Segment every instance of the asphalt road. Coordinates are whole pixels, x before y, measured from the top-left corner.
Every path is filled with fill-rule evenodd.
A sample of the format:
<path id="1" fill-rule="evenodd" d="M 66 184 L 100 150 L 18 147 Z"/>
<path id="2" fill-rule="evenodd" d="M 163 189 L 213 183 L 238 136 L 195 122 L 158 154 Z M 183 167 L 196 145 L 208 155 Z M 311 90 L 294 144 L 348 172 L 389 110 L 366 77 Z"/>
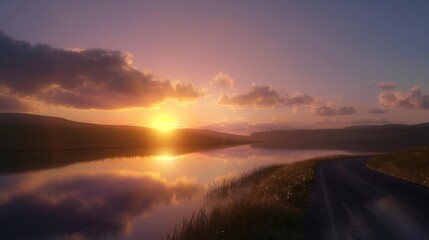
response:
<path id="1" fill-rule="evenodd" d="M 365 164 L 368 158 L 354 158 L 324 162 L 316 170 L 316 183 L 313 197 L 314 201 L 309 228 L 310 239 L 342 240 L 351 239 L 398 239 L 403 240 L 410 239 L 415 240 L 422 239 L 429 240 L 429 189 L 378 173 L 367 168 Z"/>

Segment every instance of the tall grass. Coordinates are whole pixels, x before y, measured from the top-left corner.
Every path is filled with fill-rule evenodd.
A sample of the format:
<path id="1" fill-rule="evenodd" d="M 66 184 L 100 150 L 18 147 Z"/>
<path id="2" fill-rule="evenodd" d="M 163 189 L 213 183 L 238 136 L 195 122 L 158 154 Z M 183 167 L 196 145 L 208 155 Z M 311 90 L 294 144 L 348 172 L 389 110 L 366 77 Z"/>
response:
<path id="1" fill-rule="evenodd" d="M 205 196 L 209 199 L 218 200 L 233 197 L 240 197 L 246 194 L 251 194 L 251 191 L 255 184 L 261 183 L 262 179 L 271 174 L 285 165 L 276 165 L 272 165 L 262 166 L 254 169 L 239 176 L 231 178 L 224 178 L 220 180 L 215 181 L 208 185 L 208 189 Z"/>
<path id="2" fill-rule="evenodd" d="M 190 219 L 184 219 L 182 224 L 177 225 L 173 232 L 167 236 L 167 240 L 220 239 L 228 240 L 247 239 L 305 239 L 304 223 L 306 210 L 309 204 L 308 200 L 314 181 L 314 167 L 322 161 L 338 158 L 336 157 L 320 158 L 283 165 L 273 165 L 256 169 L 239 177 L 216 183 L 209 187 L 206 195 L 209 200 L 219 200 L 208 210 L 203 209 L 194 213 Z"/>
<path id="3" fill-rule="evenodd" d="M 368 167 L 374 170 L 378 171 L 387 175 L 393 176 L 404 180 L 418 184 L 429 187 L 429 149 L 428 147 L 422 148 L 404 151 L 378 156 L 367 162 Z"/>

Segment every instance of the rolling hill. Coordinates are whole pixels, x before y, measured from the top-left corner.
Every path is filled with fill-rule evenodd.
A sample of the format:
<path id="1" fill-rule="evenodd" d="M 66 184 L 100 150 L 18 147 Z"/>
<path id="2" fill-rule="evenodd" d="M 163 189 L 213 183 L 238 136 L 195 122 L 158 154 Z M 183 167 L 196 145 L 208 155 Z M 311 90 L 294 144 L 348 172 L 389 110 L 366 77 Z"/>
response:
<path id="1" fill-rule="evenodd" d="M 429 146 L 429 123 L 411 125 L 395 124 L 373 126 L 369 125 L 365 126 L 352 126 L 340 129 L 325 129 L 303 130 L 278 130 L 252 133 L 251 137 L 257 141 L 263 142 L 262 143 L 253 145 L 254 147 L 269 148 L 294 148 L 305 149 L 309 148 L 318 149 L 340 149 L 370 151 L 389 151 L 407 148 Z"/>
<path id="2" fill-rule="evenodd" d="M 247 143 L 252 142 L 249 137 L 203 130 L 184 129 L 174 130 L 168 133 L 162 133 L 153 129 L 134 126 L 104 125 L 92 124 L 72 121 L 60 118 L 29 114 L 7 113 L 0 113 L 0 152 L 38 151 L 59 150 L 71 150 L 94 149 L 146 147 L 173 146 L 212 145 L 225 145 Z"/>

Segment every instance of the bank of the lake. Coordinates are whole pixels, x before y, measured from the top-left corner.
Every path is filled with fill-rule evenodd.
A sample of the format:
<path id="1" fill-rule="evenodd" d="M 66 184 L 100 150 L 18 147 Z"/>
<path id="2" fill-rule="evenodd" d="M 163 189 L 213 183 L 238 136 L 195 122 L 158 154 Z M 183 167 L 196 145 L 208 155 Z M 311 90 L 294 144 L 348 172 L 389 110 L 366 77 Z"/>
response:
<path id="1" fill-rule="evenodd" d="M 343 155 L 317 158 L 288 164 L 267 166 L 256 169 L 242 176 L 216 183 L 208 190 L 206 195 L 207 201 L 215 201 L 209 209 L 197 211 L 190 219 L 186 219 L 174 229 L 174 231 L 166 238 L 170 240 L 199 239 L 306 239 L 305 223 L 310 203 L 309 199 L 314 183 L 316 166 L 322 162 L 336 159 L 356 157 L 351 155 Z"/>

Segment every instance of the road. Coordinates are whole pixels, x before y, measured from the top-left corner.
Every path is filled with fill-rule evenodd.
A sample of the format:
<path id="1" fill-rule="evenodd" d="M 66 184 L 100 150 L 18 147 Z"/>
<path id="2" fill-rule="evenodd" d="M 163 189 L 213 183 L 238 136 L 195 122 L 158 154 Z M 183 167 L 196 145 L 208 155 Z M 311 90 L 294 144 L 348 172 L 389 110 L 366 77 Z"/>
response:
<path id="1" fill-rule="evenodd" d="M 354 158 L 324 162 L 316 170 L 316 180 L 313 198 L 313 207 L 310 213 L 309 234 L 310 239 L 342 240 L 351 239 L 398 239 L 403 240 L 410 239 L 415 240 L 422 239 L 429 240 L 429 189 L 378 173 L 366 167 L 367 158 Z"/>

